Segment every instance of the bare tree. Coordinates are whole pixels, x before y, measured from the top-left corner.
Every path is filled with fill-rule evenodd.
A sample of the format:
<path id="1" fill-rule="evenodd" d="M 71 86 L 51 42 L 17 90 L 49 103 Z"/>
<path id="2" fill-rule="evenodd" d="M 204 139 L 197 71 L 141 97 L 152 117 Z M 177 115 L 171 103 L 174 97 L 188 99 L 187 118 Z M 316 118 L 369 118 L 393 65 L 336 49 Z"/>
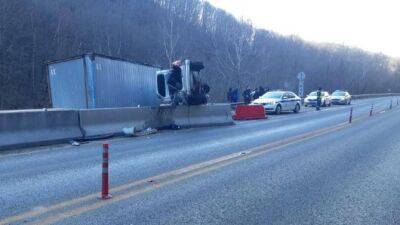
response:
<path id="1" fill-rule="evenodd" d="M 383 92 L 389 90 L 400 91 L 400 61 L 386 56 L 366 52 L 362 50 L 341 45 L 308 43 L 294 36 L 283 36 L 267 30 L 255 29 L 249 21 L 238 19 L 223 10 L 215 8 L 205 0 L 17 0 L 0 0 L 0 87 L 3 91 L 0 95 L 0 109 L 44 107 L 49 105 L 46 78 L 43 61 L 58 59 L 90 51 L 166 67 L 172 60 L 187 58 L 204 61 L 206 65 L 204 76 L 211 88 L 211 101 L 220 101 L 225 99 L 225 92 L 231 85 L 242 89 L 247 85 L 254 87 L 261 85 L 273 88 L 284 88 L 293 89 L 296 85 L 296 74 L 301 71 L 307 74 L 306 92 L 322 85 L 326 89 L 347 89 L 355 93 Z"/>
<path id="2" fill-rule="evenodd" d="M 226 23 L 223 16 L 222 18 L 217 16 L 214 21 L 215 25 L 215 32 L 212 38 L 212 45 L 215 50 L 215 59 L 218 73 L 226 79 L 236 80 L 233 82 L 236 86 L 240 87 L 248 85 L 246 79 L 250 74 L 250 68 L 244 65 L 251 55 L 253 50 L 254 39 L 255 31 L 251 24 L 242 20 L 240 23 L 236 22 Z"/>
<path id="3" fill-rule="evenodd" d="M 184 45 L 185 41 L 184 38 L 190 38 L 186 34 L 188 33 L 188 29 L 199 21 L 199 13 L 201 8 L 201 4 L 195 0 L 188 0 L 184 1 L 178 0 L 161 0 L 157 3 L 165 10 L 162 19 L 159 21 L 160 35 L 163 41 L 164 52 L 167 59 L 169 63 L 178 58 L 183 56 L 187 51 L 187 46 Z"/>

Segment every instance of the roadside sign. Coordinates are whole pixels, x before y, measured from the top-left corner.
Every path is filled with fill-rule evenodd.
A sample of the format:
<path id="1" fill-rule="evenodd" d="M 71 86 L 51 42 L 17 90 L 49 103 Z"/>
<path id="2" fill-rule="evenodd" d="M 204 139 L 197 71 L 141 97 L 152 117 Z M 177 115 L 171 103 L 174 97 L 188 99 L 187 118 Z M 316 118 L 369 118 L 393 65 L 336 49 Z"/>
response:
<path id="1" fill-rule="evenodd" d="M 300 72 L 297 76 L 297 77 L 301 82 L 303 80 L 304 81 L 306 77 L 305 73 L 304 72 Z"/>
<path id="2" fill-rule="evenodd" d="M 297 77 L 299 81 L 299 87 L 298 94 L 300 98 L 303 98 L 304 96 L 304 83 L 306 76 L 304 72 L 300 72 L 297 76 Z"/>

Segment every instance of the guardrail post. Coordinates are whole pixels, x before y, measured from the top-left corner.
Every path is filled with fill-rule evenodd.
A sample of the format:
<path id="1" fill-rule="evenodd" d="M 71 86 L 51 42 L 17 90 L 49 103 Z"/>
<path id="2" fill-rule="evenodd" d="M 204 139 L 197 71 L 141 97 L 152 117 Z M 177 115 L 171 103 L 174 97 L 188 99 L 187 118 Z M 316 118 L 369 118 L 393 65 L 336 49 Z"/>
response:
<path id="1" fill-rule="evenodd" d="M 353 113 L 353 107 L 351 107 L 350 112 L 349 119 L 349 123 L 352 123 Z"/>
<path id="2" fill-rule="evenodd" d="M 112 197 L 109 193 L 109 180 L 108 171 L 109 153 L 109 144 L 105 143 L 104 145 L 103 143 L 103 154 L 102 173 L 102 192 L 101 199 L 106 200 L 111 198 Z"/>
<path id="3" fill-rule="evenodd" d="M 370 118 L 373 114 L 374 104 L 371 105 L 370 114 Z"/>

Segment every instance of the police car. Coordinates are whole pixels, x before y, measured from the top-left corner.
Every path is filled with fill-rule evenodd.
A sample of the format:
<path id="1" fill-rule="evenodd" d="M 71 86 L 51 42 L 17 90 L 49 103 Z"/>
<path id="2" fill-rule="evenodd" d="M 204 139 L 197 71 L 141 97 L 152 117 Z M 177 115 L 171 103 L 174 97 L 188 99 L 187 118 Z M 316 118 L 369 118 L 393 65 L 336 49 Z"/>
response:
<path id="1" fill-rule="evenodd" d="M 250 104 L 255 105 L 263 105 L 264 108 L 266 112 L 273 112 L 277 114 L 281 114 L 281 112 L 286 111 L 291 111 L 297 113 L 300 111 L 301 107 L 301 100 L 297 95 L 292 92 L 286 91 L 272 91 L 266 93 L 259 98 L 255 100 Z"/>
<path id="2" fill-rule="evenodd" d="M 317 91 L 313 91 L 315 92 L 312 92 L 305 98 L 304 103 L 306 107 L 310 106 L 314 106 L 314 108 L 317 104 Z M 321 106 L 324 107 L 329 106 L 329 108 L 332 104 L 331 97 L 329 93 L 325 91 L 322 91 L 321 94 Z"/>
<path id="3" fill-rule="evenodd" d="M 338 91 L 333 92 L 331 97 L 332 99 L 332 104 L 337 104 L 350 105 L 351 103 L 351 95 L 346 91 L 336 90 Z"/>

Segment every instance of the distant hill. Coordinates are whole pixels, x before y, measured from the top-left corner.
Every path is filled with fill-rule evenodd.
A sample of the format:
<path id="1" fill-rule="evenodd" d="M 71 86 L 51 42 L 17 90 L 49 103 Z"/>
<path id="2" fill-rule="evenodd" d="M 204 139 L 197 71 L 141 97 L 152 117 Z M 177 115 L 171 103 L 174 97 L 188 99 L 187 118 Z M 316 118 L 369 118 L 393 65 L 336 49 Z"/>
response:
<path id="1" fill-rule="evenodd" d="M 389 90 L 400 91 L 400 70 L 399 61 L 383 55 L 371 54 L 361 50 L 338 45 L 316 45 L 292 36 L 288 37 L 264 30 L 256 29 L 247 21 L 239 21 L 224 11 L 215 8 L 206 2 L 195 0 L 15 0 L 0 0 L 0 108 L 5 109 L 49 107 L 49 96 L 47 86 L 47 77 L 43 61 L 58 59 L 87 52 L 93 52 L 166 67 L 171 60 L 188 58 L 205 62 L 206 68 L 204 75 L 212 89 L 211 94 L 212 101 L 220 102 L 225 100 L 226 92 L 229 87 L 237 87 L 242 90 L 247 86 L 254 88 L 259 86 L 295 90 L 297 85 L 296 74 L 301 71 L 307 74 L 306 89 L 311 90 L 320 86 L 327 90 L 346 89 L 354 93 L 377 93 Z"/>

